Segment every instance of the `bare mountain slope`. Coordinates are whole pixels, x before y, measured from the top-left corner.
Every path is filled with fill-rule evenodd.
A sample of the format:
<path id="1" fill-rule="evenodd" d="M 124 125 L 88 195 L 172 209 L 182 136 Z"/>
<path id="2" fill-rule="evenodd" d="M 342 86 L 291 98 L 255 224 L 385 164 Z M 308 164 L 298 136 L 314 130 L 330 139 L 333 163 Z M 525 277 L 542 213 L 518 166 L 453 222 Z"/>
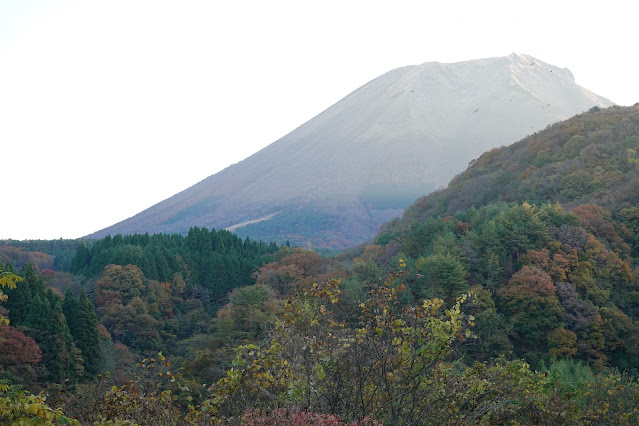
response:
<path id="1" fill-rule="evenodd" d="M 128 219 L 91 235 L 97 237 L 110 234 L 186 232 L 192 226 L 223 228 L 254 238 L 283 241 L 287 239 L 299 244 L 341 248 L 368 240 L 376 233 L 380 224 L 396 216 L 416 198 L 446 184 L 472 160 L 488 149 L 512 143 L 531 133 L 597 105 L 609 107 L 613 103 L 577 85 L 570 71 L 553 66 L 526 55 L 513 55 L 448 64 L 434 62 L 395 69 L 369 82 L 300 127 L 253 155 Z"/>

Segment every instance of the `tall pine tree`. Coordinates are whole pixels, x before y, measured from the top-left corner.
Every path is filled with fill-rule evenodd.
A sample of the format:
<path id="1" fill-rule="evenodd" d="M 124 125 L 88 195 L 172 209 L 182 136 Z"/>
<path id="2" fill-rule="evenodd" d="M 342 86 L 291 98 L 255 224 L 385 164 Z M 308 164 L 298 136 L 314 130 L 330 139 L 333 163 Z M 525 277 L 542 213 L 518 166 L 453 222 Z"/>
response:
<path id="1" fill-rule="evenodd" d="M 34 309 L 31 304 L 36 295 L 40 295 L 42 299 L 46 294 L 44 281 L 37 276 L 32 264 L 25 264 L 22 268 L 21 275 L 24 280 L 21 284 L 14 289 L 7 291 L 9 297 L 6 304 L 6 308 L 10 311 L 9 317 L 14 325 L 22 325 L 30 311 Z"/>
<path id="2" fill-rule="evenodd" d="M 61 298 L 51 290 L 47 289 L 42 277 L 37 275 L 32 265 L 26 264 L 22 269 L 21 274 L 24 280 L 9 296 L 7 307 L 9 308 L 9 318 L 13 326 L 17 327 L 27 335 L 34 339 L 42 351 L 42 364 L 47 368 L 41 379 L 47 382 L 64 383 L 67 379 L 74 383 L 76 378 L 76 369 L 81 367 L 81 359 L 77 353 L 62 310 Z"/>
<path id="3" fill-rule="evenodd" d="M 83 288 L 80 296 L 77 300 L 70 289 L 67 291 L 63 305 L 63 311 L 71 334 L 75 344 L 80 351 L 84 362 L 84 373 L 89 377 L 94 377 L 99 371 L 100 354 L 99 341 L 99 336 L 97 328 L 97 318 L 93 306 L 89 300 Z"/>
<path id="4" fill-rule="evenodd" d="M 80 274 L 84 272 L 86 268 L 90 266 L 91 256 L 90 251 L 84 241 L 81 241 L 78 245 L 77 250 L 71 262 L 70 271 L 77 274 Z"/>

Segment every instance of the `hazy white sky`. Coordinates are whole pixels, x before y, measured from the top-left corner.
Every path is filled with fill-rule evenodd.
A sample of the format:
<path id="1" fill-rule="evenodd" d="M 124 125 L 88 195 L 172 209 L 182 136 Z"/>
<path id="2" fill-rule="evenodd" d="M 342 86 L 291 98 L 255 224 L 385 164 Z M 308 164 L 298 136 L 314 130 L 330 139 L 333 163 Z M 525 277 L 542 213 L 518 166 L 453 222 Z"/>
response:
<path id="1" fill-rule="evenodd" d="M 0 0 L 0 150 L 2 173 L 2 205 L 0 209 L 0 238 L 48 239 L 80 237 L 123 220 L 246 157 L 294 129 L 363 84 L 394 68 L 431 61 L 452 62 L 524 52 L 550 64 L 570 68 L 579 84 L 624 106 L 639 102 L 639 57 L 636 53 L 638 7 L 631 0 L 583 1 L 379 1 L 369 0 L 275 1 Z"/>

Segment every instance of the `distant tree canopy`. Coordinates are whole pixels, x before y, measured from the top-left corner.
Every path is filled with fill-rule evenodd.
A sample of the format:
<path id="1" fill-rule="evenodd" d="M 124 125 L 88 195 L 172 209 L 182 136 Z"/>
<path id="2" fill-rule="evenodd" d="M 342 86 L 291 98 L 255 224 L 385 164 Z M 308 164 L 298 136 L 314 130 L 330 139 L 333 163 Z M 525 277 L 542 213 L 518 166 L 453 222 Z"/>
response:
<path id="1" fill-rule="evenodd" d="M 76 251 L 78 240 L 74 239 L 60 239 L 58 240 L 26 240 L 22 241 L 14 240 L 0 240 L 0 262 L 5 263 L 10 262 L 15 268 L 20 268 L 27 263 L 31 263 L 39 269 L 49 268 L 61 271 L 68 271 L 70 266 L 71 261 Z"/>
<path id="2" fill-rule="evenodd" d="M 240 318 L 244 308 L 226 309 L 237 321 L 229 321 L 222 313 L 216 318 L 217 310 L 226 304 L 229 294 L 243 294 L 242 287 L 255 283 L 254 272 L 260 267 L 273 261 L 280 247 L 273 243 L 255 242 L 248 238 L 242 239 L 227 231 L 217 231 L 194 227 L 187 235 L 143 234 L 109 236 L 96 241 L 80 241 L 71 263 L 71 270 L 87 278 L 89 296 L 93 298 L 97 313 L 97 319 L 107 330 L 116 347 L 138 354 L 149 355 L 162 350 L 168 355 L 182 357 L 190 368 L 188 372 L 202 380 L 216 380 L 232 357 L 222 354 L 223 362 L 211 372 L 206 369 L 213 351 L 220 349 L 222 342 L 215 342 L 223 336 L 240 336 L 246 330 L 260 330 L 269 324 L 256 324 L 262 316 L 256 313 L 255 318 Z M 79 334 L 78 341 L 85 342 L 90 337 Z M 92 348 L 94 344 L 86 342 L 85 347 Z M 224 331 L 226 326 L 236 330 Z M 87 369 L 87 373 L 96 374 L 93 370 Z M 252 315 L 253 309 L 248 309 L 248 314 Z"/>
<path id="3" fill-rule="evenodd" d="M 202 287 L 208 290 L 214 298 L 223 297 L 232 289 L 252 282 L 251 273 L 264 262 L 269 260 L 278 249 L 277 244 L 251 241 L 248 237 L 244 240 L 227 231 L 218 231 L 195 227 L 190 230 L 187 236 L 159 234 L 150 235 L 142 234 L 108 236 L 95 242 L 90 249 L 83 241 L 79 243 L 76 253 L 71 262 L 71 272 L 88 276 L 98 276 L 107 265 L 113 264 L 122 266 L 137 265 L 147 279 L 170 283 L 177 272 L 189 284 Z"/>

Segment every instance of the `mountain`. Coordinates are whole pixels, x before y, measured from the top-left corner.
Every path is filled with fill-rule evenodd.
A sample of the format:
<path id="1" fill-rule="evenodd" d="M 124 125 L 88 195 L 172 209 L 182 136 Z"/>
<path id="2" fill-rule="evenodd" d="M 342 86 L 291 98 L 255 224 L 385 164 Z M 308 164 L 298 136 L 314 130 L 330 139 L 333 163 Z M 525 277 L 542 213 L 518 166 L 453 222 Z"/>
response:
<path id="1" fill-rule="evenodd" d="M 155 233 L 186 233 L 191 226 L 223 228 L 254 238 L 322 247 L 342 248 L 369 240 L 384 222 L 398 216 L 417 197 L 444 186 L 472 160 L 490 148 L 510 144 L 529 134 L 595 106 L 609 106 L 613 103 L 577 85 L 571 72 L 526 55 L 513 55 L 448 64 L 433 62 L 395 69 L 369 82 L 317 116 L 250 157 L 143 211 L 135 216 L 88 236 L 101 237 L 108 234 Z"/>

